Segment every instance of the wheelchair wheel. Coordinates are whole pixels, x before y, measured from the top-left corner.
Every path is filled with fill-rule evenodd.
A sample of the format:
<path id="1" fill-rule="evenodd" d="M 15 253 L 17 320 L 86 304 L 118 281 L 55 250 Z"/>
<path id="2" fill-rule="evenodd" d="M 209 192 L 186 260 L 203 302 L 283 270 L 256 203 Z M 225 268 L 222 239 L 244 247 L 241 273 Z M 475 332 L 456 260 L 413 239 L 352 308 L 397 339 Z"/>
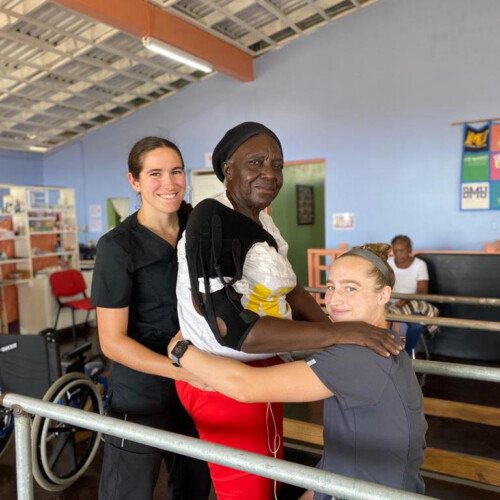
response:
<path id="1" fill-rule="evenodd" d="M 35 416 L 32 427 L 32 441 L 33 475 L 40 486 L 49 491 L 61 491 L 68 487 L 83 475 L 95 456 L 100 443 L 101 433 L 84 429 L 52 419 Z M 101 396 L 90 378 L 80 372 L 71 372 L 58 379 L 49 389 L 44 396 L 44 400 L 96 413 L 103 414 L 103 405 Z"/>
<path id="2" fill-rule="evenodd" d="M 4 407 L 0 406 L 0 457 L 7 448 L 11 440 L 14 433 L 14 424 L 12 411 Z"/>

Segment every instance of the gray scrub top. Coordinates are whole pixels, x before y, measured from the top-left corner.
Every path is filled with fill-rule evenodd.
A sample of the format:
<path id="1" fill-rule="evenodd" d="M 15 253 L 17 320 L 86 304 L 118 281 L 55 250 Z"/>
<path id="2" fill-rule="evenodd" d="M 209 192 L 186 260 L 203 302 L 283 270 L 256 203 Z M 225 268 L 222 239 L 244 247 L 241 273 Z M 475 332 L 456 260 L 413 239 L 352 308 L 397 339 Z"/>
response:
<path id="1" fill-rule="evenodd" d="M 398 356 L 383 358 L 368 348 L 351 345 L 331 347 L 307 358 L 306 362 L 318 377 L 335 395 L 324 402 L 324 451 L 318 467 L 324 470 L 412 492 L 424 493 L 425 487 L 419 472 L 420 467 L 424 459 L 426 424 L 423 406 L 423 395 L 408 355 L 405 351 Z M 315 500 L 329 500 L 332 496 L 315 493 Z"/>

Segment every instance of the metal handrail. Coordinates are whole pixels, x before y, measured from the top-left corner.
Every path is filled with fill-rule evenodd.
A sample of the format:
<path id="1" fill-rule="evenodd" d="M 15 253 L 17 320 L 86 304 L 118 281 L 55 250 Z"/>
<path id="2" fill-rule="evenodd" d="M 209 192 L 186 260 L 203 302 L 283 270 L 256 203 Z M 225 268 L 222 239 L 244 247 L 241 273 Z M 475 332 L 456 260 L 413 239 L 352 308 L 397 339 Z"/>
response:
<path id="1" fill-rule="evenodd" d="M 500 298 L 457 296 L 428 294 L 411 294 L 392 292 L 391 297 L 396 299 L 411 300 L 422 300 L 433 303 L 447 303 L 469 305 L 500 306 Z M 305 287 L 305 290 L 311 293 L 319 293 L 323 294 L 326 292 L 326 288 L 322 287 Z"/>
<path id="2" fill-rule="evenodd" d="M 388 321 L 392 321 L 408 323 L 414 323 L 422 325 L 434 325 L 477 330 L 496 331 L 500 331 L 500 322 L 492 321 L 474 320 L 432 316 L 393 314 L 389 313 L 385 315 Z M 479 305 L 495 306 L 500 305 L 500 299 L 477 298 L 469 297 L 455 297 L 447 296 L 448 302 Z M 437 296 L 410 294 L 394 294 L 393 292 L 392 297 L 397 298 L 426 300 L 430 302 L 429 297 L 441 297 Z M 320 293 L 325 294 L 326 288 L 318 288 L 304 287 L 310 293 Z M 466 302 L 461 300 L 466 298 Z M 323 311 L 326 308 L 322 307 Z"/>
<path id="3" fill-rule="evenodd" d="M 394 314 L 386 313 L 386 320 L 391 321 L 407 323 L 414 323 L 422 325 L 435 325 L 462 328 L 460 327 L 476 330 L 500 331 L 500 322 L 496 322 L 479 320 L 473 320 L 439 317 L 434 316 L 432 317 L 428 317 L 420 315 L 410 315 Z M 326 309 L 322 306 L 322 310 L 326 313 Z"/>
<path id="4" fill-rule="evenodd" d="M 192 438 L 89 412 L 12 393 L 5 393 L 0 398 L 0 404 L 14 409 L 16 433 L 16 457 L 18 500 L 33 500 L 33 493 L 31 472 L 29 418 L 26 412 L 77 426 L 161 449 L 245 471 L 261 476 L 346 499 L 359 500 L 413 500 L 432 499 L 432 497 L 411 493 L 297 464 Z"/>
<path id="5" fill-rule="evenodd" d="M 500 383 L 500 368 L 489 367 L 463 364 L 412 359 L 412 365 L 415 372 L 458 378 L 473 379 L 483 381 Z M 304 359 L 322 350 L 320 349 L 294 351 L 291 353 L 294 360 Z"/>
<path id="6" fill-rule="evenodd" d="M 404 500 L 432 498 L 398 490 L 301 465 L 296 464 L 191 438 L 104 416 L 12 393 L 0 394 L 0 405 L 13 409 L 15 418 L 17 487 L 19 500 L 33 500 L 33 482 L 31 465 L 30 416 L 27 412 L 129 440 L 173 452 L 216 463 L 305 488 L 348 499 L 376 500 L 387 499 L 399 499 Z M 419 360 L 413 360 L 413 366 L 416 372 L 494 382 L 500 383 L 500 369 L 480 366 Z"/>
<path id="7" fill-rule="evenodd" d="M 412 364 L 415 372 L 459 378 L 473 379 L 476 380 L 500 383 L 500 368 L 496 368 L 463 364 L 442 362 L 423 360 L 412 360 Z"/>
<path id="8" fill-rule="evenodd" d="M 500 306 L 500 299 L 496 298 L 482 297 L 454 296 L 448 295 L 424 294 L 411 294 L 392 292 L 391 297 L 396 299 L 409 300 L 421 300 L 433 303 L 446 303 L 468 305 L 497 306 Z"/>
<path id="9" fill-rule="evenodd" d="M 460 319 L 441 317 L 430 317 L 418 315 L 413 315 L 391 314 L 387 313 L 385 318 L 389 321 L 392 321 L 408 323 L 414 323 L 422 325 L 435 325 L 459 328 L 464 328 L 476 330 L 496 331 L 500 331 L 500 322 L 477 320 Z"/>

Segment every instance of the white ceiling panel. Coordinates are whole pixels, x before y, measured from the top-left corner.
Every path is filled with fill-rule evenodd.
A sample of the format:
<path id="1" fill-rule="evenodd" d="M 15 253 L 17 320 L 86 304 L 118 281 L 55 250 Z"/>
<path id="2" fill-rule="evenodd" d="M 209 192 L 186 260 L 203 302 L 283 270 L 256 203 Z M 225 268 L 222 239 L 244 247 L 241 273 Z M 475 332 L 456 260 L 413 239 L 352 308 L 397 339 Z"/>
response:
<path id="1" fill-rule="evenodd" d="M 29 151 L 31 147 L 44 147 L 51 150 L 103 125 L 112 122 L 176 93 L 189 84 L 199 82 L 216 73 L 205 74 L 146 50 L 141 40 L 47 0 L 0 0 L 0 149 Z M 256 57 L 268 51 L 282 46 L 303 35 L 347 14 L 352 13 L 379 0 L 151 0 L 155 5 Z"/>

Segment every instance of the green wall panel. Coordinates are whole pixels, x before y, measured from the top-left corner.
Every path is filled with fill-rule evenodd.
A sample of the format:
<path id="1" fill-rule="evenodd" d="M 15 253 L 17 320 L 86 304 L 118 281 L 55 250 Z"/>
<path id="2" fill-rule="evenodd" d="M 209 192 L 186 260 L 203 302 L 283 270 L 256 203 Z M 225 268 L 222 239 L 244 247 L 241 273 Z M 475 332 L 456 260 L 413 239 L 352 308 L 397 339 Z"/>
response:
<path id="1" fill-rule="evenodd" d="M 289 244 L 289 259 L 296 273 L 299 280 L 303 285 L 307 285 L 307 248 L 325 248 L 325 211 L 324 188 L 325 166 L 324 162 L 313 162 L 307 164 L 284 166 L 284 183 L 280 193 L 271 206 L 271 214 L 282 235 Z M 314 193 L 314 223 L 309 225 L 299 225 L 297 221 L 297 202 L 296 185 L 312 186 Z"/>

